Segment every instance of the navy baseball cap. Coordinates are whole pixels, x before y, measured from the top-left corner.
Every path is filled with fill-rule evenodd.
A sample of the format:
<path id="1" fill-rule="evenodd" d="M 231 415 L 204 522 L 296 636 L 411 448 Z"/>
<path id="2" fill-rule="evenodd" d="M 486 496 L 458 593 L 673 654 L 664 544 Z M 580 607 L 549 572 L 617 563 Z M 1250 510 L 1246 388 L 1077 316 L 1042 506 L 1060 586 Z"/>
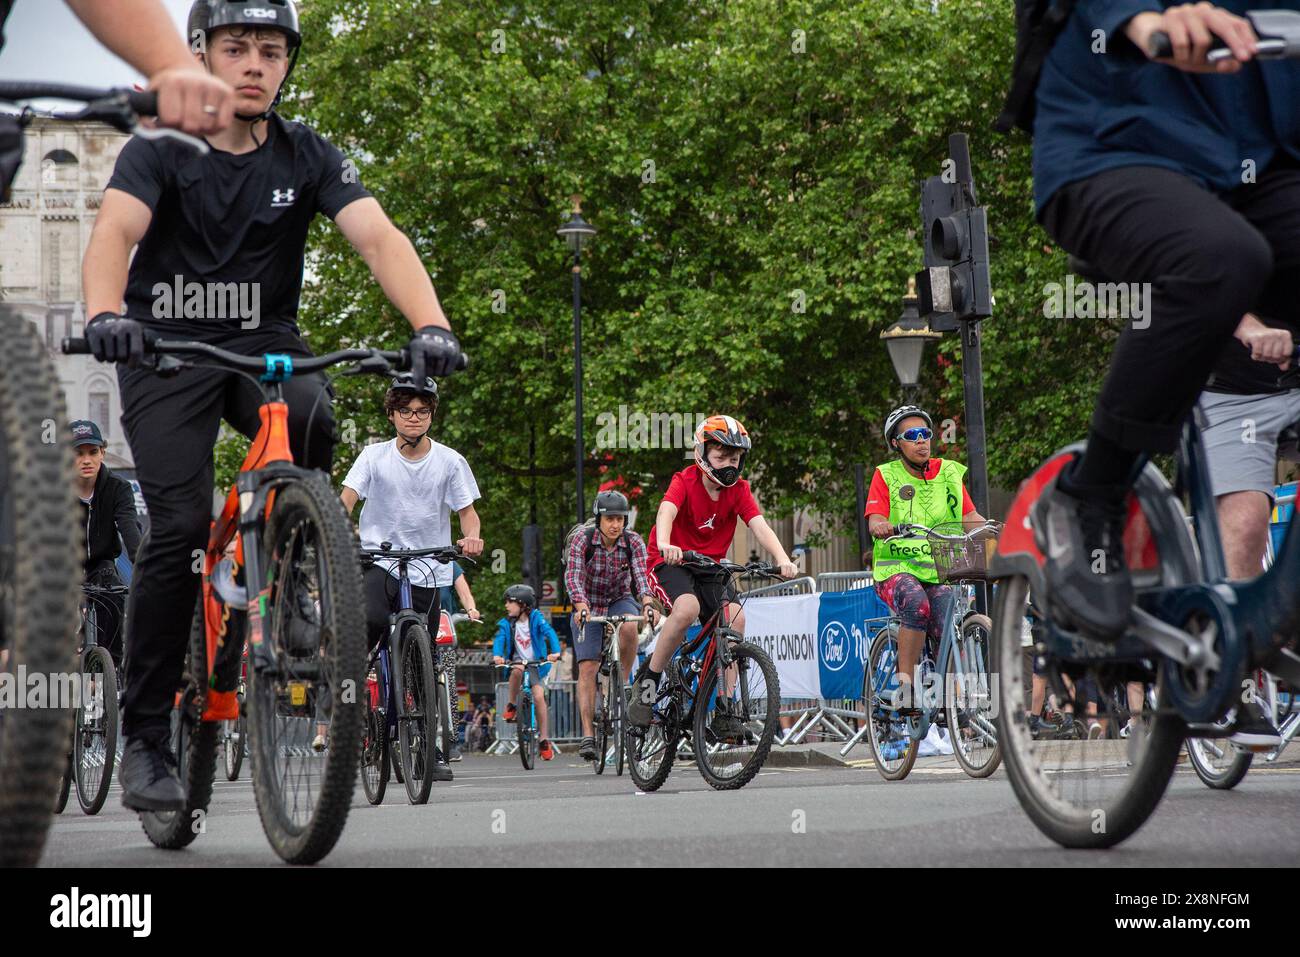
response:
<path id="1" fill-rule="evenodd" d="M 97 424 L 88 420 L 79 420 L 70 423 L 71 444 L 75 446 L 88 445 L 97 445 L 105 448 L 106 443 Z"/>

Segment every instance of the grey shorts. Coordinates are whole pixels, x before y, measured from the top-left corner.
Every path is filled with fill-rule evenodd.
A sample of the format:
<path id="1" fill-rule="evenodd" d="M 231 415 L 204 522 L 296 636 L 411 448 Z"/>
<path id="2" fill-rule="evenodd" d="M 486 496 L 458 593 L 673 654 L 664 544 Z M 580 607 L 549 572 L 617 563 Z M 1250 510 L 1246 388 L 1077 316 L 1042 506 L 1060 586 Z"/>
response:
<path id="1" fill-rule="evenodd" d="M 1216 496 L 1242 491 L 1257 490 L 1274 497 L 1279 432 L 1300 421 L 1300 389 L 1281 393 L 1257 395 L 1236 395 L 1208 392 L 1202 394 L 1200 402 L 1210 425 L 1200 433 L 1206 449 L 1212 488 Z"/>
<path id="2" fill-rule="evenodd" d="M 599 660 L 601 656 L 604 625 L 588 623 L 581 631 L 575 643 L 575 661 Z M 620 615 L 637 615 L 641 613 L 640 607 L 634 599 L 627 597 L 615 601 L 604 614 L 611 616 Z M 575 618 L 573 625 L 574 634 L 579 634 Z"/>

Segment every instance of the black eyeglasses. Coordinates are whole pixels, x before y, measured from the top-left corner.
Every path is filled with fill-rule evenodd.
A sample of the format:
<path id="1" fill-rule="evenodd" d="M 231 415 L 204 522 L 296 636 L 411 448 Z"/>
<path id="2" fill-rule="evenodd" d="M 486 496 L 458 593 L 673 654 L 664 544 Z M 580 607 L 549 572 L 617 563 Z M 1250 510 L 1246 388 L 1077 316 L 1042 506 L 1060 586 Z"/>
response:
<path id="1" fill-rule="evenodd" d="M 402 408 L 397 410 L 400 417 L 406 420 L 419 419 L 430 419 L 432 412 L 429 408 L 418 409 Z"/>

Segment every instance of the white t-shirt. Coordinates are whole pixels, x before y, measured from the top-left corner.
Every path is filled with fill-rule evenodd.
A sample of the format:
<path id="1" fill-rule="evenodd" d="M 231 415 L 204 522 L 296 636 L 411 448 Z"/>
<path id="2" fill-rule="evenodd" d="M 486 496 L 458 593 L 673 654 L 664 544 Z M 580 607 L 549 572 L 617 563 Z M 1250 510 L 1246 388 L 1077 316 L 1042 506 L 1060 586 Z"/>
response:
<path id="1" fill-rule="evenodd" d="M 399 453 L 396 439 L 365 446 L 342 483 L 364 501 L 358 523 L 362 548 L 377 549 L 383 541 L 391 542 L 394 548 L 411 549 L 433 548 L 452 544 L 450 514 L 471 505 L 481 494 L 464 456 L 450 448 L 432 441 L 430 451 L 418 460 L 409 460 Z M 407 572 L 413 585 L 421 587 L 451 586 L 452 566 L 429 560 L 410 562 Z M 391 574 L 396 577 L 396 561 L 385 562 Z"/>
<path id="2" fill-rule="evenodd" d="M 516 624 L 515 641 L 518 656 L 525 661 L 537 660 L 539 656 L 533 644 L 528 616 L 522 614 Z"/>

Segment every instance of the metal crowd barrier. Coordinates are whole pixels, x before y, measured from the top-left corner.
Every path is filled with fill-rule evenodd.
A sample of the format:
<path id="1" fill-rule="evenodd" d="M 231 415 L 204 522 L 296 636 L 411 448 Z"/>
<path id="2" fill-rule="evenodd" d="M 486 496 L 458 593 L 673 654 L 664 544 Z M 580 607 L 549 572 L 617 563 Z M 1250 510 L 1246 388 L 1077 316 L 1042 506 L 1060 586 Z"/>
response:
<path id="1" fill-rule="evenodd" d="M 746 590 L 742 594 L 743 598 L 766 596 L 813 594 L 817 591 L 816 583 L 813 578 L 806 576 Z"/>
<path id="2" fill-rule="evenodd" d="M 873 573 L 869 570 L 848 572 L 830 572 L 819 574 L 816 580 L 817 592 L 839 592 L 868 587 L 874 584 Z"/>

